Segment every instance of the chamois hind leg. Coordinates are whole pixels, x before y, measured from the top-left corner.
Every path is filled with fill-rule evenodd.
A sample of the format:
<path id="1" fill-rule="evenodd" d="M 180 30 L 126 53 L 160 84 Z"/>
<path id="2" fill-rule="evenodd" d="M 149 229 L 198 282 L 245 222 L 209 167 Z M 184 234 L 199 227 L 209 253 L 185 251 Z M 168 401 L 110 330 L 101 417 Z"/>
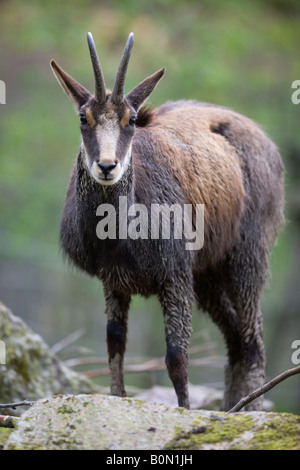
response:
<path id="1" fill-rule="evenodd" d="M 188 349 L 191 332 L 192 302 L 187 292 L 189 289 L 188 287 L 184 293 L 182 283 L 181 286 L 170 283 L 165 283 L 160 294 L 160 301 L 163 309 L 165 326 L 166 344 L 166 364 L 169 376 L 173 384 L 177 397 L 179 406 L 189 409 L 188 374 Z"/>
<path id="2" fill-rule="evenodd" d="M 124 386 L 123 367 L 124 354 L 126 347 L 128 311 L 130 302 L 130 297 L 121 293 L 105 289 L 107 322 L 107 343 L 109 364 L 111 376 L 110 383 L 111 394 L 123 397 L 127 395 Z"/>
<path id="3" fill-rule="evenodd" d="M 239 352 L 230 358 L 225 377 L 226 388 L 224 400 L 224 408 L 229 409 L 233 406 L 244 396 L 263 385 L 265 378 L 265 352 L 264 343 L 263 320 L 260 305 L 261 294 L 268 272 L 267 253 L 265 249 L 259 245 L 259 239 L 252 244 L 249 239 L 247 244 L 242 242 L 234 248 L 227 264 L 228 286 L 228 292 L 236 313 L 240 344 Z M 246 406 L 246 410 L 261 410 L 263 405 L 263 395 Z"/>
<path id="4" fill-rule="evenodd" d="M 195 294 L 201 308 L 209 313 L 212 319 L 220 329 L 224 336 L 227 348 L 228 363 L 225 367 L 225 388 L 222 409 L 227 411 L 231 408 L 242 398 L 261 385 L 264 380 L 264 371 L 265 363 L 262 322 L 259 306 L 259 295 L 254 296 L 253 290 L 246 291 L 243 296 L 238 286 L 241 278 L 235 279 L 235 288 L 232 288 L 232 278 L 230 288 L 227 269 L 220 267 L 213 272 L 211 271 L 195 278 Z M 247 405 L 246 410 L 257 410 L 262 408 L 262 399 L 258 399 Z"/>

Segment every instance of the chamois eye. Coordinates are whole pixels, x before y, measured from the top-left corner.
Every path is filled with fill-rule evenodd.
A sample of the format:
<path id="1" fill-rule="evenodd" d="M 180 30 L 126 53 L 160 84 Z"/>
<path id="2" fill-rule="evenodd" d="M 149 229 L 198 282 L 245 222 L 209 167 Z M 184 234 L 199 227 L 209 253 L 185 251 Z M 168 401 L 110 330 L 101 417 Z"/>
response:
<path id="1" fill-rule="evenodd" d="M 134 126 L 136 124 L 137 118 L 134 116 L 132 116 L 129 120 L 129 124 L 132 126 Z"/>
<path id="2" fill-rule="evenodd" d="M 87 121 L 86 117 L 84 113 L 80 113 L 79 116 L 81 125 L 82 124 L 86 124 L 87 122 Z"/>

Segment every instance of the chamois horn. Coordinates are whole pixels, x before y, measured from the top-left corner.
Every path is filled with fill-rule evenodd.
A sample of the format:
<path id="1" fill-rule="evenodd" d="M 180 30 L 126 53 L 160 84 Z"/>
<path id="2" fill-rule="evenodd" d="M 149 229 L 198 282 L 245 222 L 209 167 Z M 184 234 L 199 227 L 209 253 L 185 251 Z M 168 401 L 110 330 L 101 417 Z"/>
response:
<path id="1" fill-rule="evenodd" d="M 104 77 L 95 46 L 92 35 L 90 32 L 87 35 L 87 39 L 93 68 L 95 80 L 95 100 L 101 104 L 105 103 L 106 99 L 106 88 L 105 84 Z"/>
<path id="2" fill-rule="evenodd" d="M 124 92 L 126 73 L 131 53 L 133 45 L 134 35 L 133 33 L 130 33 L 123 53 L 118 70 L 115 81 L 112 93 L 111 99 L 115 104 L 119 104 L 124 98 Z"/>

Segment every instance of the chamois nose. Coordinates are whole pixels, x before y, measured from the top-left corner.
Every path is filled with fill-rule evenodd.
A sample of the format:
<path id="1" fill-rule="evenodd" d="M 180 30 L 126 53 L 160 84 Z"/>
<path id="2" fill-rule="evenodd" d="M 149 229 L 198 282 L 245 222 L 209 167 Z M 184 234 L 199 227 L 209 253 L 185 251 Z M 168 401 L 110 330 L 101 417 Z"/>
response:
<path id="1" fill-rule="evenodd" d="M 109 174 L 117 165 L 117 163 L 114 163 L 104 164 L 100 162 L 97 163 L 98 166 L 102 171 L 105 176 Z"/>

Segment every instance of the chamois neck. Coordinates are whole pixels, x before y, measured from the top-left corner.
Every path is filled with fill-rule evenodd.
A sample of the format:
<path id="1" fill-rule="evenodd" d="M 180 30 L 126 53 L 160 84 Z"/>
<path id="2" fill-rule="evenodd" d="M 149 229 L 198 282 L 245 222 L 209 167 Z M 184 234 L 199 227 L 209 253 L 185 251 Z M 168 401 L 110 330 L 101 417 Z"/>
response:
<path id="1" fill-rule="evenodd" d="M 122 176 L 118 182 L 112 185 L 104 186 L 100 185 L 102 194 L 104 199 L 109 203 L 114 204 L 114 202 L 119 203 L 119 196 L 127 196 L 128 202 L 134 203 L 134 174 L 132 162 L 130 161 L 129 165 Z"/>

